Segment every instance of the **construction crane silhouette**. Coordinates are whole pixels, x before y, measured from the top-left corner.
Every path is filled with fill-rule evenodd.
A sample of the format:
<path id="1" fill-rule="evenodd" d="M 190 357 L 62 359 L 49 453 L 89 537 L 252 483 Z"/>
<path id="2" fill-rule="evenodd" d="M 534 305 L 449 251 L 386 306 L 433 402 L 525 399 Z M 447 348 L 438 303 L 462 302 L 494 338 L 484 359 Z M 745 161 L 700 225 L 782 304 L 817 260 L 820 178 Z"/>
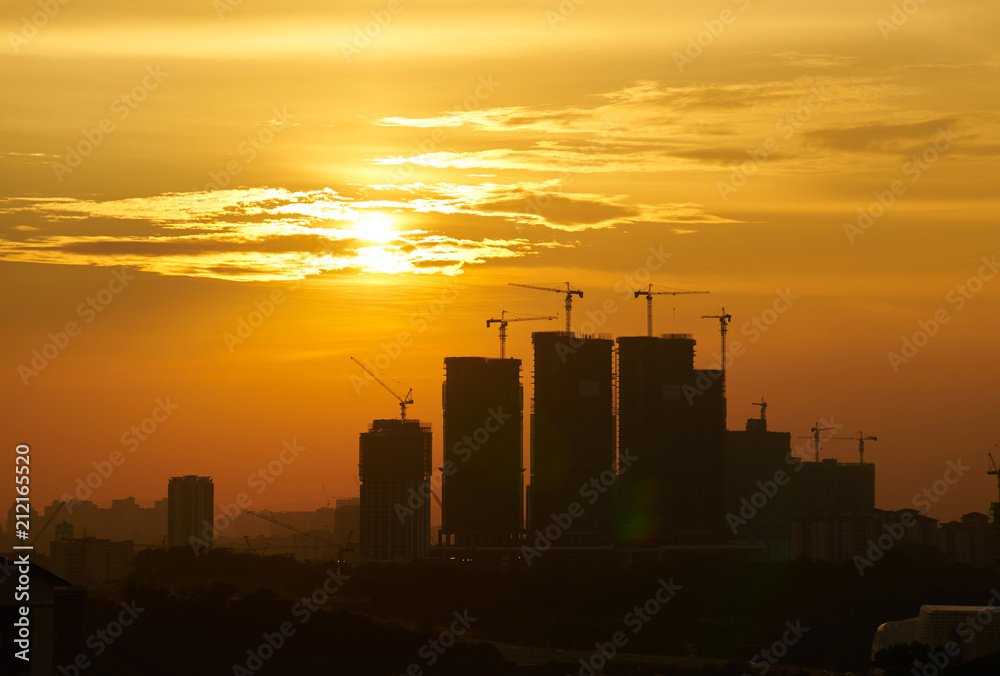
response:
<path id="1" fill-rule="evenodd" d="M 397 393 L 382 380 L 370 369 L 357 359 L 352 356 L 351 359 L 369 374 L 374 380 L 385 388 L 391 394 L 398 399 L 401 411 L 401 420 L 406 421 L 406 409 L 407 405 L 413 404 L 412 393 L 412 388 L 410 388 L 405 396 L 401 396 Z"/>
<path id="2" fill-rule="evenodd" d="M 1000 497 L 1000 470 L 992 455 L 992 451 L 996 449 L 1000 442 L 999 442 L 988 452 L 989 462 L 987 473 L 989 475 L 997 476 L 998 492 L 998 497 Z M 996 518 L 1000 509 L 1000 501 L 992 504 L 994 515 L 994 522 L 996 522 Z"/>
<path id="3" fill-rule="evenodd" d="M 649 284 L 645 290 L 639 290 L 634 292 L 634 298 L 638 298 L 641 295 L 645 295 L 647 303 L 647 336 L 653 337 L 653 295 L 671 295 L 708 294 L 708 291 L 665 290 L 658 286 L 661 290 L 653 290 L 655 285 Z"/>
<path id="4" fill-rule="evenodd" d="M 508 311 L 504 310 L 500 313 L 500 318 L 491 318 L 486 321 L 486 325 L 488 329 L 493 323 L 499 323 L 500 352 L 501 359 L 505 358 L 505 343 L 507 335 L 507 324 L 511 322 L 522 321 L 545 320 L 550 320 L 557 319 L 559 315 L 551 316 L 535 316 L 506 318 Z"/>
<path id="5" fill-rule="evenodd" d="M 726 312 L 723 306 L 719 314 L 702 316 L 703 319 L 707 318 L 718 319 L 720 323 L 721 345 L 721 357 L 722 385 L 723 393 L 725 392 L 726 358 L 726 337 L 728 328 L 728 324 L 731 320 L 732 316 Z"/>
<path id="6" fill-rule="evenodd" d="M 866 441 L 876 441 L 878 440 L 876 436 L 865 436 L 864 433 L 859 431 L 857 437 L 841 437 L 829 439 L 835 441 L 854 441 L 858 442 L 860 463 L 864 463 L 864 450 Z"/>
<path id="7" fill-rule="evenodd" d="M 257 555 L 256 551 L 252 547 L 249 537 L 246 535 L 244 535 L 244 540 L 246 544 L 248 552 L 252 555 Z M 265 556 L 269 546 L 269 543 L 265 541 L 264 546 L 259 556 Z"/>
<path id="8" fill-rule="evenodd" d="M 760 415 L 760 421 L 766 421 L 766 412 L 767 404 L 763 396 L 759 402 L 753 402 L 752 405 L 759 406 L 761 410 Z"/>
<path id="9" fill-rule="evenodd" d="M 547 291 L 565 294 L 566 332 L 571 332 L 571 322 L 572 300 L 573 295 L 577 295 L 582 299 L 584 291 L 572 288 L 569 282 L 565 283 L 566 288 L 550 287 L 516 283 L 511 283 L 508 285 L 524 288 Z"/>
<path id="10" fill-rule="evenodd" d="M 338 562 L 342 560 L 345 553 L 352 552 L 354 551 L 354 546 L 352 542 L 354 530 L 351 529 L 348 536 L 347 540 L 344 546 L 338 548 Z"/>
<path id="11" fill-rule="evenodd" d="M 245 510 L 246 513 L 250 514 L 286 529 L 318 541 L 322 543 L 335 548 L 339 547 L 338 544 L 326 538 L 304 530 L 282 521 L 268 514 L 263 513 L 251 510 Z"/>
<path id="12" fill-rule="evenodd" d="M 66 506 L 67 502 L 65 501 L 59 501 L 55 509 L 44 524 L 34 535 L 30 543 L 32 546 L 36 545 L 41 537 L 55 519 L 62 509 Z"/>
<path id="13" fill-rule="evenodd" d="M 815 462 L 820 462 L 820 438 L 822 432 L 835 429 L 832 427 L 820 427 L 818 421 L 814 427 L 809 429 L 814 434 L 811 436 L 800 436 L 799 439 L 812 439 L 814 443 L 815 457 Z"/>

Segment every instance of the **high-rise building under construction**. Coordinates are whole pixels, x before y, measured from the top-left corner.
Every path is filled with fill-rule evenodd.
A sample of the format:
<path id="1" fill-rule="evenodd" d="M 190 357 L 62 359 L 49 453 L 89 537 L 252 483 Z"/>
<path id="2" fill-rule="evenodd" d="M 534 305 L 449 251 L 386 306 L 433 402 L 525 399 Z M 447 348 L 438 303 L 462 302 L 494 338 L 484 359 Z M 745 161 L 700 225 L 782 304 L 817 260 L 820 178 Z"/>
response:
<path id="1" fill-rule="evenodd" d="M 566 332 L 534 332 L 532 336 L 534 351 L 534 395 L 531 419 L 531 478 L 528 493 L 529 532 L 549 526 L 553 521 L 553 515 L 565 514 L 574 503 L 581 513 L 555 544 L 564 545 L 605 544 L 610 538 L 612 498 L 608 492 L 586 487 L 602 476 L 613 476 L 615 469 L 615 420 L 613 406 L 613 341 L 609 338 L 594 338 Z"/>
<path id="2" fill-rule="evenodd" d="M 791 455 L 790 433 L 768 430 L 766 418 L 763 414 L 760 418 L 747 419 L 744 430 L 731 430 L 726 433 L 727 536 L 738 541 L 766 541 L 768 558 L 786 561 L 790 557 L 792 520 L 796 515 L 799 476 L 802 469 L 802 460 Z"/>
<path id="3" fill-rule="evenodd" d="M 171 478 L 168 483 L 167 518 L 167 548 L 194 546 L 196 552 L 202 547 L 211 548 L 214 540 L 214 484 L 211 477 L 188 475 Z"/>
<path id="4" fill-rule="evenodd" d="M 694 369 L 695 340 L 689 334 L 672 334 L 659 337 L 618 337 L 618 382 L 619 450 L 637 458 L 620 480 L 616 518 L 619 535 L 625 543 L 693 545 L 715 544 L 723 541 L 725 530 L 725 454 L 726 406 L 722 371 Z"/>
<path id="5" fill-rule="evenodd" d="M 359 473 L 360 483 L 360 555 L 365 560 L 408 560 L 426 557 L 430 539 L 430 481 L 432 466 L 432 436 L 429 423 L 423 424 L 418 420 L 374 420 L 371 428 L 360 436 Z"/>
<path id="6" fill-rule="evenodd" d="M 521 360 L 474 357 L 450 357 L 445 359 L 445 382 L 443 388 L 442 542 L 449 545 L 468 546 L 505 546 L 515 543 L 523 527 L 523 396 L 520 378 Z"/>

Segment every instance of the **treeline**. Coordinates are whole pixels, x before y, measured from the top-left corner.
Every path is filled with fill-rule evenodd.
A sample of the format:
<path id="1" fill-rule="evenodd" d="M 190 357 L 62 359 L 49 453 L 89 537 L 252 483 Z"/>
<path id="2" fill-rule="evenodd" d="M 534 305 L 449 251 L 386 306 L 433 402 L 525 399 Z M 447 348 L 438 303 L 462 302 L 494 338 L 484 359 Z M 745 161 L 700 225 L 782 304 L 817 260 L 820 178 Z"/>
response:
<path id="1" fill-rule="evenodd" d="M 342 582 L 323 609 L 337 608 L 338 613 L 320 612 L 293 640 L 305 646 L 303 638 L 327 622 L 355 624 L 383 640 L 399 643 L 399 651 L 382 651 L 388 670 L 355 672 L 397 674 L 416 660 L 426 673 L 443 673 L 443 661 L 428 668 L 416 655 L 422 644 L 453 622 L 456 612 L 476 618 L 464 637 L 546 648 L 589 651 L 623 631 L 627 642 L 620 652 L 706 657 L 727 660 L 766 660 L 775 668 L 805 666 L 863 674 L 867 668 L 874 631 L 883 622 L 917 616 L 921 604 L 985 605 L 998 582 L 993 574 L 969 567 L 951 567 L 900 547 L 860 575 L 853 564 L 787 563 L 739 563 L 697 559 L 622 567 L 561 562 L 504 570 L 425 562 L 394 565 L 367 565 L 341 569 Z M 285 556 L 264 557 L 220 551 L 194 557 L 182 549 L 173 552 L 149 551 L 141 554 L 129 583 L 169 609 L 181 604 L 198 617 L 220 616 L 213 631 L 239 639 L 224 652 L 232 659 L 232 650 L 254 639 L 252 629 L 265 622 L 257 637 L 298 599 L 313 593 L 336 566 L 330 562 L 302 563 Z M 669 583 L 677 589 L 666 603 L 654 602 L 658 589 Z M 505 668 L 498 654 L 492 654 L 483 668 Z M 789 627 L 799 627 L 795 641 L 788 644 Z M 419 630 L 412 638 L 396 625 Z"/>

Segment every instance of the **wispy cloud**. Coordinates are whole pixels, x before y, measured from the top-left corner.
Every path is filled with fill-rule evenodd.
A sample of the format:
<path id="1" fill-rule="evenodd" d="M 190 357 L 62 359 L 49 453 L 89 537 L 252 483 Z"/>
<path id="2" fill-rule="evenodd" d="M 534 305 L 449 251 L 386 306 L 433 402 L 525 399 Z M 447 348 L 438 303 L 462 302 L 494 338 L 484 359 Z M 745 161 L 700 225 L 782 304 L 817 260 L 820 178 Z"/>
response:
<path id="1" fill-rule="evenodd" d="M 392 210 L 410 206 L 396 201 L 349 201 L 332 191 L 296 192 L 275 189 L 162 194 L 154 197 L 101 201 L 62 199 L 56 200 L 0 199 L 4 222 L 12 227 L 9 239 L 0 244 L 0 260 L 85 265 L 126 265 L 163 274 L 260 281 L 302 278 L 307 275 L 343 272 L 435 273 L 458 274 L 465 265 L 532 254 L 533 246 L 524 238 L 459 238 L 418 230 L 396 229 L 392 222 Z"/>

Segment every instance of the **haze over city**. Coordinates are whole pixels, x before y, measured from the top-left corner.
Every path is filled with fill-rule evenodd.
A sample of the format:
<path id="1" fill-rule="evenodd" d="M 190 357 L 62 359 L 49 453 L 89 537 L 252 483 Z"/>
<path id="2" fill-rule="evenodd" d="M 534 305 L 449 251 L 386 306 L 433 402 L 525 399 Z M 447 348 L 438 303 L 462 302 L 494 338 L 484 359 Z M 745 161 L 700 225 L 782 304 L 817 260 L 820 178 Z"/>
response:
<path id="1" fill-rule="evenodd" d="M 995 442 L 992 338 L 998 328 L 993 163 L 998 136 L 993 104 L 998 67 L 989 2 L 925 6 L 901 23 L 891 3 L 848 2 L 824 10 L 793 3 L 719 3 L 718 7 L 588 3 L 405 3 L 365 45 L 365 27 L 381 4 L 183 3 L 109 9 L 65 6 L 29 40 L 11 42 L 2 63 L 11 98 L 3 113 L 1 257 L 8 327 L 3 336 L 5 442 L 37 444 L 37 495 L 48 500 L 65 494 L 166 396 L 179 407 L 93 496 L 99 502 L 131 494 L 146 503 L 163 496 L 166 477 L 180 472 L 213 475 L 222 500 L 246 488 L 248 474 L 274 460 L 284 440 L 294 440 L 308 449 L 259 499 L 268 506 L 320 504 L 323 483 L 331 495 L 356 495 L 357 436 L 372 418 L 390 416 L 395 402 L 377 386 L 355 391 L 349 378 L 363 374 L 347 357 L 373 361 L 405 330 L 414 338 L 380 373 L 414 388 L 414 414 L 439 426 L 443 358 L 454 355 L 497 355 L 498 341 L 484 321 L 505 309 L 532 315 L 564 314 L 559 297 L 507 287 L 507 283 L 572 283 L 588 294 L 575 305 L 575 328 L 610 301 L 616 310 L 597 330 L 615 335 L 643 335 L 646 307 L 630 293 L 649 283 L 712 294 L 656 298 L 655 333 L 693 332 L 699 367 L 717 363 L 718 326 L 699 317 L 725 307 L 733 316 L 730 338 L 746 348 L 728 370 L 729 426 L 738 429 L 762 394 L 771 402 L 772 428 L 803 435 L 822 416 L 880 436 L 870 453 L 879 470 L 878 505 L 902 508 L 957 456 L 976 470 L 963 488 L 934 507 L 940 519 L 982 508 L 996 491 L 986 472 L 986 453 Z M 36 376 L 18 371 L 72 320 L 82 329 Z M 288 299 L 238 345 L 224 340 L 275 289 Z M 949 320 L 906 363 L 891 359 L 942 310 Z M 530 357 L 530 331 L 554 329 L 556 322 L 510 326 L 509 356 Z M 81 305 L 114 283 L 117 268 L 131 280 L 107 304 Z M 87 150 L 85 131 L 100 142 L 68 172 L 74 149 Z M 880 214 L 877 192 L 894 200 L 868 227 L 859 210 Z M 451 287 L 456 297 L 435 315 L 428 308 Z M 796 300 L 769 325 L 781 292 Z"/>

